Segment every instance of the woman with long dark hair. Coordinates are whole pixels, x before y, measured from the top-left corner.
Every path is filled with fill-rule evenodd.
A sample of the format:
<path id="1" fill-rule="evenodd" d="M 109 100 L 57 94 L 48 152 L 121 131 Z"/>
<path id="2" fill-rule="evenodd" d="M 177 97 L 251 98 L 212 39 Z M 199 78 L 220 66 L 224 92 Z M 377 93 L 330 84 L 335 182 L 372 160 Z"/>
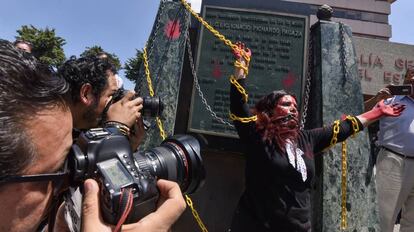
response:
<path id="1" fill-rule="evenodd" d="M 341 142 L 351 135 L 360 131 L 370 123 L 385 115 L 390 116 L 399 116 L 404 109 L 403 105 L 386 105 L 381 101 L 370 111 L 358 116 L 348 116 L 346 120 L 336 122 L 331 126 L 309 130 L 299 130 L 299 113 L 295 96 L 283 91 L 275 91 L 264 97 L 256 104 L 252 115 L 247 104 L 247 95 L 244 89 L 249 58 L 251 53 L 243 44 L 238 43 L 239 48 L 245 51 L 243 55 L 235 51 L 236 63 L 235 75 L 230 78 L 232 83 L 230 96 L 231 106 L 231 116 L 239 136 L 246 148 L 245 189 L 234 215 L 231 230 L 232 232 L 249 231 L 307 232 L 311 231 L 311 201 L 310 196 L 312 180 L 315 174 L 314 154 L 320 152 L 336 142 Z"/>

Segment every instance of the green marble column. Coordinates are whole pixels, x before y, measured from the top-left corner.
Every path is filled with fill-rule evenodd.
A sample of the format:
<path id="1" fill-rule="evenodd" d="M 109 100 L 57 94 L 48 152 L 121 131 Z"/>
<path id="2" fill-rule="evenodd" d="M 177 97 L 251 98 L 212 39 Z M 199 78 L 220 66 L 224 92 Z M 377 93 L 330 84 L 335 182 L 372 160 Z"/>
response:
<path id="1" fill-rule="evenodd" d="M 311 128 L 330 124 L 335 120 L 340 119 L 341 115 L 346 114 L 357 115 L 363 113 L 363 99 L 360 82 L 357 72 L 357 63 L 355 51 L 352 40 L 352 33 L 349 26 L 329 21 L 321 21 L 314 25 L 312 30 L 315 65 L 313 74 L 312 89 L 310 100 L 310 119 L 307 124 L 307 128 Z M 372 166 L 367 128 L 355 137 L 347 140 L 348 173 L 347 188 L 347 212 L 348 228 L 344 231 L 369 232 L 379 231 L 375 193 L 375 185 L 372 173 Z M 316 188 L 313 196 L 314 200 L 313 211 L 314 231 L 320 231 L 329 232 L 340 231 L 341 219 L 341 144 L 316 157 L 317 167 Z M 344 74 L 342 63 L 346 66 L 347 73 Z"/>
<path id="2" fill-rule="evenodd" d="M 161 1 L 152 32 L 147 43 L 148 60 L 152 83 L 153 88 L 156 96 L 160 96 L 164 106 L 164 110 L 161 117 L 166 135 L 168 136 L 173 134 L 176 117 L 177 106 L 181 75 L 185 49 L 185 38 L 190 21 L 190 15 L 179 1 Z M 147 131 L 145 140 L 140 146 L 140 150 L 151 148 L 159 145 L 162 141 L 159 130 L 154 119 L 147 118 L 152 124 L 151 128 Z M 139 76 L 135 90 L 138 93 L 142 96 L 149 96 L 149 91 L 146 79 L 144 66 L 142 65 L 140 69 Z"/>

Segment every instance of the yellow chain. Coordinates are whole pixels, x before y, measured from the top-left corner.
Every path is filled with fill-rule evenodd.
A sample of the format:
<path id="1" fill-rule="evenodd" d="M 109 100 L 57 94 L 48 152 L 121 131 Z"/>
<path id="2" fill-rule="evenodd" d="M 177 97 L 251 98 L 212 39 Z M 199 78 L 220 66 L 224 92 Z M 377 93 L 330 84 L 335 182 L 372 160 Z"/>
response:
<path id="1" fill-rule="evenodd" d="M 166 138 L 166 134 L 163 128 L 163 124 L 159 117 L 156 117 L 156 121 L 160 131 L 160 135 L 163 140 L 167 139 Z"/>
<path id="2" fill-rule="evenodd" d="M 247 64 L 250 62 L 250 56 L 247 56 L 246 52 L 242 49 L 240 49 L 237 45 L 232 43 L 232 42 L 219 32 L 210 25 L 201 17 L 194 11 L 192 10 L 190 5 L 185 0 L 181 0 L 181 2 L 184 6 L 194 17 L 220 40 L 224 42 L 228 46 L 235 51 L 239 52 L 243 57 L 246 60 Z M 202 222 L 198 215 L 197 211 L 193 207 L 191 199 L 186 195 L 187 203 L 191 209 L 194 217 L 195 217 L 199 225 L 203 232 L 207 232 L 207 229 Z M 233 120 L 238 120 L 245 123 L 257 120 L 257 116 L 253 116 L 248 118 L 240 118 L 231 113 L 230 114 L 230 118 Z M 246 103 L 248 96 L 243 87 L 239 85 L 239 87 L 234 83 L 232 82 L 236 87 L 243 95 Z M 244 66 L 239 68 L 242 68 L 245 72 L 247 76 L 248 70 L 249 69 Z M 236 64 L 235 65 L 237 68 Z"/>
<path id="3" fill-rule="evenodd" d="M 154 95 L 154 91 L 152 86 L 152 82 L 150 76 L 149 64 L 148 63 L 147 52 L 146 47 L 144 47 L 143 52 L 144 65 L 145 69 L 146 78 L 149 90 L 149 93 L 152 98 Z"/>
<path id="4" fill-rule="evenodd" d="M 359 129 L 359 125 L 355 117 L 348 115 L 347 114 L 346 119 L 347 119 L 351 121 L 352 123 L 353 130 L 353 134 L 352 137 L 355 137 L 356 133 L 359 132 L 360 128 Z"/>
<path id="5" fill-rule="evenodd" d="M 255 115 L 250 117 L 242 118 L 244 117 L 239 117 L 234 114 L 230 112 L 230 119 L 234 121 L 239 121 L 243 123 L 247 123 L 256 121 L 257 120 L 257 116 Z"/>
<path id="6" fill-rule="evenodd" d="M 347 213 L 346 202 L 347 180 L 347 152 L 346 141 L 343 141 L 342 144 L 341 167 L 341 227 L 340 225 L 341 230 L 346 230 L 347 228 Z M 331 140 L 331 142 L 329 148 L 335 145 L 337 141 L 337 136 L 339 132 L 339 126 L 340 122 L 341 121 L 337 120 L 334 123 L 333 130 L 333 134 Z M 355 137 L 356 133 L 360 131 L 359 125 L 357 120 L 355 117 L 347 115 L 346 118 L 347 119 L 351 121 L 352 125 L 353 132 L 352 137 Z"/>
<path id="7" fill-rule="evenodd" d="M 188 11 L 203 25 L 211 32 L 212 32 L 214 36 L 215 36 L 220 40 L 222 41 L 228 46 L 234 50 L 240 52 L 240 53 L 248 63 L 250 61 L 250 57 L 246 55 L 246 52 L 242 49 L 240 49 L 237 45 L 232 43 L 232 42 L 219 32 L 215 29 L 207 22 L 194 11 L 193 11 L 191 7 L 186 1 L 187 0 L 181 0 L 181 2 Z"/>
<path id="8" fill-rule="evenodd" d="M 145 71 L 148 87 L 151 98 L 152 97 L 154 96 L 154 93 L 150 76 L 150 72 L 148 62 L 146 47 L 144 47 L 143 51 L 143 55 Z M 195 218 L 199 226 L 203 232 L 208 232 L 208 231 L 203 223 L 200 218 L 197 212 L 193 206 L 192 202 L 189 196 L 185 194 L 187 204 L 188 204 L 192 211 L 193 215 Z M 161 138 L 164 140 L 166 139 L 166 133 L 163 128 L 163 124 L 160 118 L 156 117 L 157 126 L 158 126 L 160 133 Z"/>
<path id="9" fill-rule="evenodd" d="M 148 86 L 150 96 L 152 97 L 154 96 L 154 92 L 151 79 L 150 76 L 149 64 L 148 63 L 147 52 L 146 47 L 144 47 L 143 52 L 143 57 L 145 70 L 146 78 Z M 157 126 L 158 126 L 160 133 L 161 138 L 164 140 L 165 140 L 166 136 L 166 134 L 163 128 L 163 124 L 159 117 L 156 117 Z"/>
<path id="10" fill-rule="evenodd" d="M 193 203 L 191 199 L 188 195 L 185 195 L 186 200 L 187 204 L 190 208 L 194 217 L 196 220 L 200 228 L 203 232 L 208 232 L 207 228 L 206 228 L 201 219 L 199 216 L 198 212 L 197 212 L 193 206 Z"/>
<path id="11" fill-rule="evenodd" d="M 335 145 L 336 144 L 338 139 L 337 140 L 337 136 L 339 132 L 339 128 L 340 120 L 336 120 L 335 122 L 334 120 L 333 133 L 330 144 L 329 148 Z"/>
<path id="12" fill-rule="evenodd" d="M 244 103 L 245 102 L 249 101 L 248 100 L 248 94 L 247 94 L 245 89 L 239 84 L 233 74 L 232 76 L 231 74 L 230 79 L 231 85 L 232 83 L 243 96 Z"/>
<path id="13" fill-rule="evenodd" d="M 236 60 L 234 64 L 235 67 L 243 69 L 246 76 L 247 76 L 249 71 L 248 66 L 249 66 L 248 62 L 246 65 L 243 65 L 240 61 Z"/>
<path id="14" fill-rule="evenodd" d="M 342 170 L 341 179 L 341 230 L 345 230 L 347 227 L 347 215 L 346 200 L 347 180 L 347 154 L 346 141 L 342 142 L 342 161 L 341 172 Z"/>

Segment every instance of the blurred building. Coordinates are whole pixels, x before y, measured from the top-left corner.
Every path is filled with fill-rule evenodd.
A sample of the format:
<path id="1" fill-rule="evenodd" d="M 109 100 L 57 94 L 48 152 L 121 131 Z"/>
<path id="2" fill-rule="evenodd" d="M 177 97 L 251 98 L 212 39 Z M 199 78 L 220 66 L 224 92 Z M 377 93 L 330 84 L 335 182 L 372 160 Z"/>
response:
<path id="1" fill-rule="evenodd" d="M 253 1 L 249 0 L 230 0 L 226 1 L 216 0 L 203 0 L 202 5 L 218 5 L 226 7 L 239 8 L 245 8 L 295 14 L 309 16 L 311 25 L 317 21 L 316 14 L 318 7 L 326 3 L 334 9 L 332 21 L 340 21 L 352 27 L 353 33 L 358 36 L 386 40 L 388 40 L 392 35 L 391 25 L 389 25 L 388 18 L 391 12 L 391 4 L 396 0 L 309 0 L 257 0 Z"/>

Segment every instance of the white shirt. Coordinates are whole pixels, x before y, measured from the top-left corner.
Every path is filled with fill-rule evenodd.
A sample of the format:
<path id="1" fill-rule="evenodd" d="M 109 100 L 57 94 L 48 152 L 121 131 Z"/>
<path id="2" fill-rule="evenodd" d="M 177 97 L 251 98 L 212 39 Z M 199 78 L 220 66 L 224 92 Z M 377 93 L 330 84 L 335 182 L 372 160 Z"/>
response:
<path id="1" fill-rule="evenodd" d="M 379 145 L 383 146 L 392 150 L 398 153 L 403 154 L 407 156 L 414 157 L 414 101 L 411 97 L 399 95 L 392 98 L 387 99 L 383 102 L 386 104 L 392 104 L 397 103 L 406 105 L 405 109 L 400 116 L 396 117 L 391 117 L 387 116 L 380 119 L 380 129 L 378 135 L 378 141 Z"/>

